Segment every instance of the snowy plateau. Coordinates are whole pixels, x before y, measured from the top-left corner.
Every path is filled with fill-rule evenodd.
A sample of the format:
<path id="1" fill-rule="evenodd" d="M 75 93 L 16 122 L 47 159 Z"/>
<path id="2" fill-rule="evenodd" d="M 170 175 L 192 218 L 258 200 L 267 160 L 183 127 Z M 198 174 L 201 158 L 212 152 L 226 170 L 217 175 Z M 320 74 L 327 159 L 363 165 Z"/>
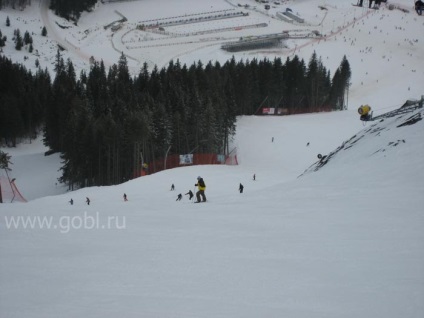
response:
<path id="1" fill-rule="evenodd" d="M 78 70 L 88 69 L 90 56 L 109 65 L 117 62 L 122 51 L 127 56 L 130 70 L 136 75 L 144 63 L 160 68 L 177 59 L 188 65 L 199 60 L 224 62 L 234 56 L 238 60 L 299 56 L 307 62 L 314 50 L 333 74 L 345 54 L 353 70 L 347 110 L 338 112 L 283 116 L 242 116 L 237 119 L 237 130 L 232 143 L 237 148 L 238 166 L 207 165 L 170 169 L 115 186 L 86 188 L 71 192 L 57 182 L 61 163 L 59 156 L 45 156 L 41 139 L 24 142 L 16 148 L 0 148 L 12 156 L 11 176 L 28 202 L 0 203 L 0 318 L 84 317 L 209 318 L 225 317 L 346 318 L 424 318 L 424 108 L 369 122 L 360 122 L 357 108 L 363 104 L 370 104 L 376 116 L 398 109 L 408 100 L 420 100 L 424 94 L 424 18 L 413 10 L 413 0 L 386 1 L 377 10 L 352 6 L 352 1 L 328 0 L 292 0 L 269 2 L 270 10 L 254 0 L 148 0 L 98 3 L 92 12 L 83 14 L 76 25 L 54 15 L 44 0 L 33 0 L 31 6 L 22 10 L 0 9 L 0 30 L 9 39 L 1 54 L 34 70 L 36 60 L 53 74 L 54 60 L 59 44 L 65 59 L 70 58 Z M 316 31 L 323 37 L 288 39 L 278 48 L 230 53 L 222 50 L 221 45 L 245 37 L 283 32 L 304 35 Z M 247 16 L 166 27 L 167 34 L 139 31 L 134 26 L 150 21 L 182 19 L 194 15 L 210 16 L 226 9 L 247 12 Z M 175 201 L 177 194 L 191 191 L 198 175 L 206 181 L 207 204 L 192 204 L 185 195 L 181 201 Z M 11 41 L 15 28 L 33 33 L 35 52 L 15 51 Z M 278 19 L 278 13 L 288 8 L 303 19 L 303 23 Z M 112 30 L 112 26 L 123 17 L 127 20 Z M 49 37 L 41 37 L 41 29 L 46 26 Z M 240 183 L 244 184 L 244 193 L 237 192 Z M 12 27 L 4 26 L 8 15 Z"/>

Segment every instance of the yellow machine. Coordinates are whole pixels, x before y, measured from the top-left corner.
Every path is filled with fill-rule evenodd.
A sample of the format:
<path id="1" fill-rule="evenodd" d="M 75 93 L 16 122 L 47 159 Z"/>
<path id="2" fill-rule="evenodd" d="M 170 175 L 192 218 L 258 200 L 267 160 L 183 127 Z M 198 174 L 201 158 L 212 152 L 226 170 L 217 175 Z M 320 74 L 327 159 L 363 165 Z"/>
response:
<path id="1" fill-rule="evenodd" d="M 362 120 L 367 121 L 365 120 L 370 120 L 372 116 L 371 107 L 368 105 L 361 105 L 358 109 L 358 113 L 361 115 L 360 118 Z"/>

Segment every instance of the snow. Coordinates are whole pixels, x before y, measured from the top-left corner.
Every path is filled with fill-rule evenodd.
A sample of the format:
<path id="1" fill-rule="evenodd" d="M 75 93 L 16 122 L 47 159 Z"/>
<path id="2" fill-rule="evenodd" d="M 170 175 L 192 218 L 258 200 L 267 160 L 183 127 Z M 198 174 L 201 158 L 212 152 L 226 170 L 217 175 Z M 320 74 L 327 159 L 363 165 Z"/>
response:
<path id="1" fill-rule="evenodd" d="M 45 152 L 49 149 L 43 145 L 42 138 L 39 137 L 35 140 L 26 140 L 15 148 L 2 148 L 3 151 L 8 153 L 13 158 L 11 159 L 12 165 L 9 167 L 13 170 L 9 174 L 11 177 L 16 179 L 15 183 L 19 190 L 26 200 L 31 200 L 49 195 L 63 194 L 67 189 L 67 187 L 59 183 L 58 179 L 62 175 L 60 170 L 61 164 L 60 154 L 56 154 L 45 156 Z M 1 169 L 0 177 L 7 177 L 5 172 Z"/>
<path id="2" fill-rule="evenodd" d="M 339 1 L 303 1 L 284 4 L 314 23 L 320 20 L 322 11 L 312 12 L 317 4 L 326 5 L 328 12 L 320 31 L 337 30 L 355 17 L 360 21 L 324 41 L 313 41 L 295 52 L 308 60 L 314 49 L 334 71 L 345 53 L 354 69 L 348 111 L 276 117 L 241 116 L 237 121 L 237 134 L 232 146 L 237 147 L 238 166 L 210 165 L 171 169 L 115 186 L 86 188 L 71 192 L 57 183 L 60 160 L 57 156 L 44 156 L 45 149 L 40 139 L 22 144 L 15 149 L 1 148 L 12 155 L 12 176 L 21 192 L 30 203 L 0 204 L 0 317 L 253 317 L 326 318 L 330 317 L 419 318 L 424 317 L 424 209 L 424 141 L 423 120 L 413 125 L 397 127 L 414 114 L 424 115 L 423 110 L 363 125 L 356 111 L 358 104 L 369 103 L 377 115 L 402 105 L 409 98 L 418 99 L 423 93 L 423 37 L 419 32 L 424 20 L 413 12 L 385 9 L 370 12 Z M 149 16 L 159 17 L 211 10 L 211 2 L 186 0 L 184 6 L 176 6 L 165 0 L 157 8 L 146 0 L 114 4 L 99 4 L 95 11 L 82 17 L 78 30 L 93 29 L 116 19 L 116 9 L 128 18 L 142 20 Z M 228 58 L 227 54 L 211 46 L 186 45 L 174 50 L 158 49 L 157 55 L 144 51 L 139 54 L 160 65 L 178 54 L 182 62 Z M 80 67 L 88 66 L 85 56 L 96 54 L 116 63 L 118 53 L 106 49 L 108 33 L 98 30 L 76 50 L 63 51 Z M 9 14 L 14 29 L 19 20 L 27 21 L 27 28 L 42 28 L 38 13 L 42 7 L 34 0 L 32 7 L 22 12 L 0 11 L 0 21 Z M 208 203 L 192 204 L 184 194 L 193 189 L 198 174 L 206 180 Z M 40 54 L 43 68 L 54 61 L 54 39 L 40 38 L 49 44 Z M 63 38 L 78 34 L 77 28 L 59 30 L 53 21 L 66 22 L 49 14 L 50 28 L 56 28 L 57 36 Z M 344 148 L 336 153 L 327 164 L 312 173 L 318 154 L 327 155 L 343 144 Z M 284 56 L 284 52 L 247 52 L 236 55 L 241 58 Z M 10 41 L 3 52 L 19 62 L 23 55 L 10 49 Z M 231 1 L 214 1 L 214 10 L 230 7 Z M 36 223 L 13 226 L 12 219 Z M 410 1 L 398 1 L 397 5 L 410 9 Z M 244 185 L 244 194 L 238 193 L 239 182 Z M 179 192 L 184 195 L 181 202 L 175 201 Z M 86 196 L 92 200 L 90 205 L 85 204 Z M 239 0 L 240 4 L 256 2 Z M 122 200 L 126 192 L 129 202 Z M 3 34 L 10 31 L 2 26 Z"/>

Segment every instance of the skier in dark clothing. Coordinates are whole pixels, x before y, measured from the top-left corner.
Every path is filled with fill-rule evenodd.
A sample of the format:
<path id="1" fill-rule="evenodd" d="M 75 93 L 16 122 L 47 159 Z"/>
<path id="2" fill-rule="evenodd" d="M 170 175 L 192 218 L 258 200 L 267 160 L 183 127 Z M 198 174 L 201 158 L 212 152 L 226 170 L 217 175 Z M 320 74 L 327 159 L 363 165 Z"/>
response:
<path id="1" fill-rule="evenodd" d="M 419 0 L 415 2 L 415 9 L 418 15 L 422 15 L 422 13 L 424 10 L 424 2 L 420 0 Z"/>
<path id="2" fill-rule="evenodd" d="M 90 200 L 87 196 L 86 198 L 86 201 L 87 205 L 90 205 Z"/>
<path id="3" fill-rule="evenodd" d="M 240 183 L 239 188 L 240 193 L 243 193 L 244 186 Z"/>
<path id="4" fill-rule="evenodd" d="M 198 187 L 198 191 L 196 193 L 197 203 L 202 202 L 206 202 L 206 198 L 205 193 L 206 186 L 204 180 L 199 175 L 197 178 L 198 182 L 194 185 Z"/>
<path id="5" fill-rule="evenodd" d="M 178 194 L 176 201 L 180 201 L 182 198 L 182 194 L 180 194 L 182 193 Z"/>
<path id="6" fill-rule="evenodd" d="M 73 199 L 71 198 L 69 202 L 72 206 L 73 204 Z"/>
<path id="7" fill-rule="evenodd" d="M 124 192 L 124 196 L 123 194 L 124 201 L 128 201 L 127 196 Z"/>
<path id="8" fill-rule="evenodd" d="M 171 186 L 171 190 L 172 192 L 175 188 L 174 184 L 172 184 Z"/>
<path id="9" fill-rule="evenodd" d="M 190 189 L 189 192 L 188 192 L 184 195 L 189 195 L 189 199 L 191 202 L 191 198 L 192 199 L 194 195 L 192 191 Z"/>

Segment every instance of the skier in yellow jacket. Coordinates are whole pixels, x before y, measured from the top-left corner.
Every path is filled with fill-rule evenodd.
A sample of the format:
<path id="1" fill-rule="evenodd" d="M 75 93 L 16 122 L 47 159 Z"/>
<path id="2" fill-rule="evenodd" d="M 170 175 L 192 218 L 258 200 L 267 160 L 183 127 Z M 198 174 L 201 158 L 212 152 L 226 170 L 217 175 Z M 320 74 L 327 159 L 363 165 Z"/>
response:
<path id="1" fill-rule="evenodd" d="M 205 193 L 206 186 L 204 180 L 199 175 L 197 178 L 197 183 L 194 185 L 198 187 L 198 191 L 196 193 L 197 200 L 196 203 L 202 202 L 206 202 L 206 198 Z"/>

